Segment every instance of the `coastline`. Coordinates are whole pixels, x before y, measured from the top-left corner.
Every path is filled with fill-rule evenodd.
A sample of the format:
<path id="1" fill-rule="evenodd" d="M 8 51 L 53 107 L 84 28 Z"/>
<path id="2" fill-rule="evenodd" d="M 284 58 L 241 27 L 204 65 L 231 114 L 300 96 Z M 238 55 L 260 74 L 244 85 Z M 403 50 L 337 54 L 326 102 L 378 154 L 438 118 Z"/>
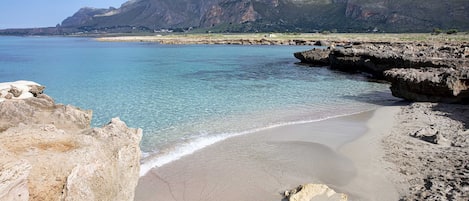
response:
<path id="1" fill-rule="evenodd" d="M 320 45 L 329 46 L 326 44 L 321 44 L 321 42 L 334 43 L 340 45 L 348 44 L 352 42 L 373 43 L 382 44 L 392 42 L 424 42 L 428 41 L 437 42 L 457 42 L 469 40 L 469 34 L 445 35 L 432 35 L 428 33 L 405 33 L 401 34 L 383 33 L 333 33 L 329 34 L 313 33 L 298 33 L 294 34 L 280 33 L 259 33 L 257 34 L 176 34 L 131 36 L 119 36 L 113 35 L 95 36 L 95 40 L 102 42 L 143 42 L 178 45 L 197 44 L 212 44 L 235 45 Z"/>
<path id="2" fill-rule="evenodd" d="M 372 200 L 383 195 L 389 195 L 390 200 L 397 200 L 398 196 L 393 186 L 382 177 L 374 177 L 371 181 L 368 173 L 372 172 L 379 175 L 384 175 L 384 169 L 381 163 L 376 163 L 370 170 L 369 163 L 379 160 L 380 155 L 362 155 L 366 153 L 383 153 L 383 149 L 379 143 L 392 122 L 382 125 L 374 124 L 384 118 L 391 120 L 399 109 L 397 106 L 381 107 L 375 111 L 334 118 L 316 122 L 278 127 L 246 135 L 230 138 L 207 147 L 164 166 L 152 169 L 147 175 L 141 177 L 136 192 L 136 200 L 177 200 L 181 199 L 190 200 L 282 200 L 281 192 L 292 188 L 301 183 L 316 182 L 326 184 L 338 191 L 348 194 L 354 199 Z M 375 144 L 363 150 L 363 144 Z M 365 187 L 369 191 L 359 191 Z"/>
<path id="3" fill-rule="evenodd" d="M 469 185 L 467 181 L 469 177 L 469 162 L 466 157 L 469 153 L 468 127 L 469 123 L 469 109 L 467 105 L 427 103 L 411 103 L 394 110 L 386 106 L 371 113 L 347 116 L 306 124 L 284 126 L 261 131 L 244 136 L 238 136 L 222 141 L 151 172 L 155 177 L 149 182 L 152 186 L 156 181 L 168 186 L 170 194 L 169 201 L 173 196 L 180 199 L 172 189 L 174 185 L 179 188 L 182 182 L 185 190 L 187 184 L 206 185 L 198 192 L 210 199 L 218 195 L 205 192 L 218 191 L 215 187 L 211 190 L 209 185 L 211 181 L 224 182 L 226 188 L 220 191 L 229 193 L 219 195 L 218 199 L 226 200 L 225 195 L 243 200 L 247 196 L 254 195 L 261 199 L 277 199 L 280 192 L 302 183 L 311 182 L 326 183 L 339 192 L 347 193 L 352 199 L 369 200 L 383 200 L 383 197 L 390 200 L 464 200 L 469 198 Z M 304 135 L 282 138 L 281 134 L 299 131 L 313 124 L 320 125 L 318 129 L 336 134 L 330 139 L 323 139 L 316 135 L 313 140 Z M 241 186 L 248 184 L 255 186 L 254 190 L 233 189 L 238 191 L 232 194 L 224 190 L 231 187 L 231 183 Z M 192 171 L 192 166 L 202 162 L 206 163 L 198 166 L 200 171 L 196 174 L 184 173 L 188 180 L 179 175 L 177 170 Z M 305 163 L 300 157 L 306 156 L 313 158 L 309 161 L 326 161 L 321 165 Z M 171 174 L 161 175 L 158 169 L 168 169 L 168 166 L 176 168 L 167 170 Z M 340 134 L 341 130 L 352 134 L 352 138 Z M 211 176 L 213 170 L 218 171 L 219 175 Z M 169 184 L 175 176 L 176 185 Z M 183 199 L 188 199 L 186 193 L 183 189 Z M 255 168 L 251 170 L 239 164 Z M 231 151 L 224 153 L 227 146 Z M 286 163 L 277 165 L 278 160 Z M 232 176 L 238 179 L 232 183 Z M 329 172 L 340 173 L 334 176 Z M 35 129 L 47 129 L 43 126 Z M 230 175 L 224 176 L 227 171 Z M 15 90 L 10 90 L 13 95 Z M 330 131 L 336 129 L 340 131 Z"/>

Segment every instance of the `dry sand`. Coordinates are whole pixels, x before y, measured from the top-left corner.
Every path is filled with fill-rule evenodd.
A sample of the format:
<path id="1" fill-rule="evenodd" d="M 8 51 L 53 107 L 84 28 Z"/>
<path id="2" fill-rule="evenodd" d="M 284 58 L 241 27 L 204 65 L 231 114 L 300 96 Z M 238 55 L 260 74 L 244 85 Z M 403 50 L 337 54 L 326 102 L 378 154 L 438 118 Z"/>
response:
<path id="1" fill-rule="evenodd" d="M 352 200 L 399 200 L 396 188 L 388 180 L 388 176 L 397 178 L 398 175 L 390 175 L 384 170 L 390 165 L 382 161 L 384 152 L 380 142 L 393 126 L 395 113 L 399 112 L 399 107 L 384 107 L 375 111 L 311 123 L 287 126 L 263 131 L 257 133 L 231 138 L 196 152 L 164 166 L 152 170 L 145 176 L 141 178 L 137 187 L 135 200 L 139 201 L 152 200 L 238 200 L 282 200 L 282 192 L 304 183 L 321 183 L 326 184 L 337 191 L 349 194 Z"/>
<path id="2" fill-rule="evenodd" d="M 402 179 L 393 181 L 399 188 L 402 200 L 432 200 L 439 201 L 444 200 L 465 201 L 469 199 L 469 105 L 446 104 L 440 103 L 414 103 L 403 107 L 396 117 L 397 121 L 392 131 L 383 139 L 383 143 L 385 150 L 385 160 L 396 164 L 390 167 L 389 172 L 393 172 L 400 175 Z"/>

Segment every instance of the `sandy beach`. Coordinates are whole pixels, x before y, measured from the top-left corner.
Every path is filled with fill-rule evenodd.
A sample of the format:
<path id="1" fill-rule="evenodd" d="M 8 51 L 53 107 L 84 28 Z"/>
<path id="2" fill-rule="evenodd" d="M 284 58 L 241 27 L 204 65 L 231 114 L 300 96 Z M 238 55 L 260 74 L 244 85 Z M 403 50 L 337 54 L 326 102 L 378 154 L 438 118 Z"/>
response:
<path id="1" fill-rule="evenodd" d="M 388 106 L 374 111 L 310 123 L 286 126 L 228 139 L 161 167 L 152 169 L 147 175 L 141 177 L 136 192 L 136 200 L 140 201 L 149 200 L 282 200 L 284 191 L 305 183 L 319 183 L 326 184 L 338 192 L 347 193 L 352 200 L 398 200 L 398 194 L 396 188 L 389 182 L 385 170 L 388 163 L 381 163 L 384 152 L 380 142 L 393 125 L 395 113 L 400 110 L 398 106 Z"/>

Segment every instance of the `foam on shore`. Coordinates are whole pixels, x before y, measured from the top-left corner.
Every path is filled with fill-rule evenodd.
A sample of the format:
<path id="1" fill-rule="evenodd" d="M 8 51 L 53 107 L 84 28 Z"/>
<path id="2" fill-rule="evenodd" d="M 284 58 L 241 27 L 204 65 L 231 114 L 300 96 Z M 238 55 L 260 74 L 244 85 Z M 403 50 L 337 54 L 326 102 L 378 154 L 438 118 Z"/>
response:
<path id="1" fill-rule="evenodd" d="M 140 177 L 145 176 L 150 170 L 154 168 L 163 166 L 167 164 L 180 159 L 185 156 L 190 155 L 197 151 L 209 146 L 227 139 L 233 137 L 254 133 L 270 129 L 292 125 L 306 124 L 336 118 L 347 116 L 354 115 L 370 111 L 372 110 L 367 110 L 365 111 L 355 112 L 355 113 L 336 115 L 317 119 L 289 122 L 287 122 L 271 125 L 265 127 L 248 130 L 240 132 L 232 133 L 226 133 L 217 135 L 201 137 L 195 139 L 185 143 L 176 146 L 171 150 L 166 152 L 154 154 L 143 153 L 143 156 L 147 155 L 142 161 L 140 169 Z"/>

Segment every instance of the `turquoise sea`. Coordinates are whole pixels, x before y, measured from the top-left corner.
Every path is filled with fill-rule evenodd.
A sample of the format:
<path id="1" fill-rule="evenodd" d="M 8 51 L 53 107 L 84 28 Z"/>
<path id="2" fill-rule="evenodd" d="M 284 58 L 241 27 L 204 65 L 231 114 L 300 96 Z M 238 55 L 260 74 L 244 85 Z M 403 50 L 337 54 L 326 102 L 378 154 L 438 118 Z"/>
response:
<path id="1" fill-rule="evenodd" d="M 58 103 L 71 104 L 81 108 L 94 110 L 92 126 L 100 126 L 106 123 L 113 117 L 119 117 L 132 127 L 139 127 L 145 130 L 141 146 L 146 160 L 147 167 L 159 166 L 211 144 L 232 136 L 247 134 L 258 130 L 285 125 L 317 121 L 323 119 L 375 109 L 381 104 L 393 101 L 387 84 L 369 82 L 361 75 L 350 75 L 332 71 L 325 68 L 314 68 L 296 65 L 297 60 L 292 56 L 293 52 L 306 50 L 312 48 L 307 46 L 239 46 L 217 45 L 163 45 L 152 43 L 119 43 L 97 42 L 89 38 L 19 37 L 0 37 L 0 82 L 20 80 L 30 80 L 46 86 L 46 93 L 54 98 Z"/>

